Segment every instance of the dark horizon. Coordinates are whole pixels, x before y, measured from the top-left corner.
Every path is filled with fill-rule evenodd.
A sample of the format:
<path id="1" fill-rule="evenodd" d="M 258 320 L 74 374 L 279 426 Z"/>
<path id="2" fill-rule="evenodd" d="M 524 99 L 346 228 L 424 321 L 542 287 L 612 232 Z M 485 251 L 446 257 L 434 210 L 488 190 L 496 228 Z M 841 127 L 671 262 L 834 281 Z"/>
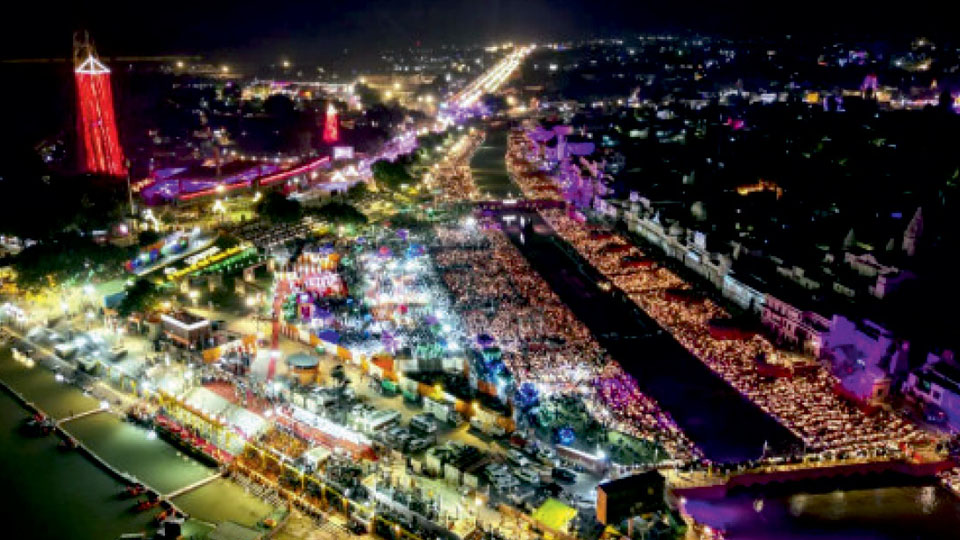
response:
<path id="1" fill-rule="evenodd" d="M 483 44 L 510 40 L 527 42 L 598 37 L 626 37 L 633 33 L 695 32 L 740 38 L 790 35 L 820 39 L 902 39 L 923 34 L 935 40 L 955 36 L 952 14 L 954 7 L 922 12 L 867 10 L 863 3 L 833 3 L 829 6 L 797 4 L 793 6 L 752 1 L 738 3 L 736 9 L 717 2 L 644 3 L 619 0 L 592 2 L 581 0 L 493 0 L 480 6 L 477 2 L 420 0 L 404 1 L 373 0 L 347 3 L 296 3 L 278 6 L 243 0 L 231 3 L 191 3 L 174 0 L 155 7 L 113 1 L 54 9 L 42 4 L 23 5 L 19 17 L 7 17 L 7 26 L 1 34 L 3 59 L 69 58 L 72 32 L 81 29 L 89 30 L 103 56 L 198 54 L 211 59 L 250 63 L 270 63 L 285 58 L 302 63 L 324 62 L 341 55 L 365 55 L 396 47 Z"/>

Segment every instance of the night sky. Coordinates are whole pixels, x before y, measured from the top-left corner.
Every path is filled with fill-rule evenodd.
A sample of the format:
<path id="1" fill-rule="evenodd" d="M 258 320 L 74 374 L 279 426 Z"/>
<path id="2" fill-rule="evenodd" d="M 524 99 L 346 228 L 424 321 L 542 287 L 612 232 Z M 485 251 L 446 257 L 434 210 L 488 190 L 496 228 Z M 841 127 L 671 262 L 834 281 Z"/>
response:
<path id="1" fill-rule="evenodd" d="M 216 59 L 270 62 L 284 56 L 296 61 L 322 60 L 342 52 L 346 46 L 354 53 L 377 51 L 387 47 L 444 42 L 481 43 L 510 38 L 521 40 L 605 36 L 632 31 L 695 30 L 738 36 L 761 34 L 840 34 L 846 37 L 895 33 L 901 36 L 920 34 L 956 36 L 956 8 L 925 4 L 922 10 L 902 3 L 895 10 L 879 2 L 811 1 L 731 1 L 557 0 L 374 0 L 291 2 L 236 0 L 231 2 L 168 0 L 82 2 L 18 2 L 0 21 L 0 58 L 63 57 L 69 50 L 72 30 L 88 27 L 103 55 L 166 54 L 183 53 L 200 54 Z"/>

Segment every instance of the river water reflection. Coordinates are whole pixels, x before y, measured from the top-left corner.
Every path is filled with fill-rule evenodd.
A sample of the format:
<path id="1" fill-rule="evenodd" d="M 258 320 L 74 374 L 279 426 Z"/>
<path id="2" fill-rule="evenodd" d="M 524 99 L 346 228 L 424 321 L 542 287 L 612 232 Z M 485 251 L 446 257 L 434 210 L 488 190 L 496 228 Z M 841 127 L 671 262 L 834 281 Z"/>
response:
<path id="1" fill-rule="evenodd" d="M 0 478 L 4 479 L 7 496 L 0 512 L 7 520 L 24 525 L 23 530 L 38 531 L 29 538 L 111 539 L 123 533 L 147 529 L 154 512 L 132 513 L 133 501 L 117 496 L 123 486 L 79 453 L 58 451 L 56 438 L 28 438 L 18 432 L 19 422 L 29 414 L 6 393 L 0 392 Z M 109 413 L 99 413 L 66 423 L 66 429 L 118 469 L 128 472 L 164 493 L 183 487 L 217 472 L 187 457 L 162 440 L 148 436 L 148 431 L 125 422 Z M 194 534 L 209 530 L 209 524 L 230 520 L 251 527 L 272 512 L 272 507 L 227 480 L 217 480 L 173 501 L 192 517 L 186 534 Z M 52 373 L 40 367 L 28 368 L 12 359 L 7 348 L 0 351 L 0 378 L 53 417 L 61 418 L 99 407 L 98 401 L 83 394 L 79 389 L 57 382 Z"/>
<path id="2" fill-rule="evenodd" d="M 728 539 L 756 540 L 767 539 L 797 540 L 811 538 L 836 540 L 847 539 L 944 539 L 960 537 L 960 501 L 943 488 L 932 486 L 908 486 L 867 489 L 852 489 L 822 493 L 807 493 L 796 491 L 737 493 L 720 500 L 687 500 L 686 510 L 699 521 L 725 531 Z"/>

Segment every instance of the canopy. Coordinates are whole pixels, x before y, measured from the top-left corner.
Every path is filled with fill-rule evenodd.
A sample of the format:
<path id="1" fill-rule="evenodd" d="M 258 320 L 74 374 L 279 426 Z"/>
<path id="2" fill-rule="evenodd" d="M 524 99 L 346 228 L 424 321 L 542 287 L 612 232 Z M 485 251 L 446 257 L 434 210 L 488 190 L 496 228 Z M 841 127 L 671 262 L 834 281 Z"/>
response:
<path id="1" fill-rule="evenodd" d="M 190 390 L 186 395 L 184 399 L 185 404 L 206 414 L 219 417 L 228 425 L 236 429 L 246 437 L 254 438 L 264 431 L 267 426 L 266 421 L 258 415 L 231 402 L 215 392 L 203 387 L 197 387 Z"/>
<path id="2" fill-rule="evenodd" d="M 555 530 L 565 531 L 577 513 L 576 509 L 569 506 L 554 498 L 548 498 L 532 515 L 533 519 L 546 526 Z"/>

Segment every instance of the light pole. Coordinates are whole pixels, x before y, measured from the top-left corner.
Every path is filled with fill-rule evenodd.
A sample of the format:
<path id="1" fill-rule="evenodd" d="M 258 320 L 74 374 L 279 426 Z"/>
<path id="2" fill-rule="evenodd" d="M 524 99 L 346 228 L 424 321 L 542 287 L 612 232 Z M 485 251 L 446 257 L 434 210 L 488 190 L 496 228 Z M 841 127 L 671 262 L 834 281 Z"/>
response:
<path id="1" fill-rule="evenodd" d="M 131 184 L 131 164 L 129 158 L 126 161 L 126 170 L 127 168 L 126 180 L 128 193 L 128 197 L 129 213 L 132 218 L 135 214 L 134 211 L 134 207 L 132 191 Z"/>

